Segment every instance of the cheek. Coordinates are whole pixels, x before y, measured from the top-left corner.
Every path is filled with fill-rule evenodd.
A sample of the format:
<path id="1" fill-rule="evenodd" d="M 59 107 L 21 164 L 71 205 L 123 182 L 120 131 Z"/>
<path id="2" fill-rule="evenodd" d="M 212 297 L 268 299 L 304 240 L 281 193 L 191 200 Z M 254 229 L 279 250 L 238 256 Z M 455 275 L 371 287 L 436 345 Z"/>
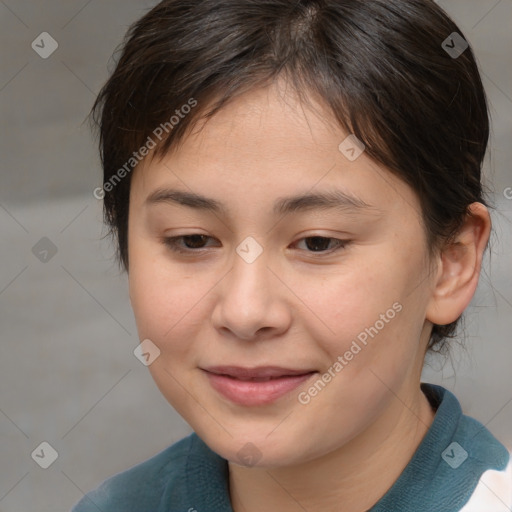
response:
<path id="1" fill-rule="evenodd" d="M 192 285 L 192 280 L 183 277 L 172 279 L 155 272 L 156 268 L 145 264 L 143 269 L 132 268 L 129 281 L 131 301 L 140 337 L 151 338 L 157 345 L 164 344 L 166 339 L 175 338 L 185 325 L 189 325 L 193 312 L 194 305 L 197 301 L 196 297 L 198 288 Z"/>
<path id="2" fill-rule="evenodd" d="M 400 297 L 400 287 L 388 269 L 387 273 L 365 267 L 350 267 L 350 271 L 340 275 L 335 279 L 329 281 L 324 287 L 316 289 L 314 300 L 311 298 L 314 307 L 320 317 L 324 317 L 335 337 L 339 335 L 346 335 L 355 336 L 374 323 L 379 319 L 380 314 L 385 313 Z M 315 286 L 313 281 L 310 286 Z M 390 312 L 391 317 L 394 312 Z"/>
<path id="3" fill-rule="evenodd" d="M 190 315 L 198 301 L 197 296 L 199 292 L 197 285 L 191 274 L 179 273 L 158 254 L 159 248 L 155 247 L 154 242 L 147 245 L 135 239 L 130 248 L 130 260 L 129 279 L 130 299 L 135 318 L 140 339 L 150 338 L 161 350 L 165 350 L 165 340 L 179 336 L 179 332 L 190 322 Z"/>
<path id="4" fill-rule="evenodd" d="M 160 350 L 160 354 L 148 367 L 152 377 L 163 395 L 182 417 L 188 419 L 191 410 L 195 410 L 197 404 L 190 393 L 184 391 L 189 388 L 187 374 L 197 355 L 197 347 L 194 340 L 198 338 L 196 330 L 202 323 L 196 318 L 200 311 L 200 297 L 204 295 L 190 276 L 185 275 L 170 274 L 168 269 L 158 264 L 156 259 L 139 254 L 130 261 L 129 281 L 131 301 L 140 340 L 150 339 Z"/>
<path id="5" fill-rule="evenodd" d="M 408 261 L 403 261 L 403 256 L 390 254 L 386 257 L 381 253 L 382 258 L 368 265 L 351 268 L 350 274 L 340 276 L 337 282 L 332 280 L 316 293 L 315 310 L 329 329 L 323 329 L 323 334 L 315 333 L 323 342 L 324 349 L 333 363 L 340 356 L 344 356 L 350 367 L 350 373 L 364 370 L 369 366 L 384 369 L 387 373 L 396 374 L 400 369 L 400 365 L 407 366 L 417 355 L 427 298 L 422 286 L 415 288 L 419 279 L 419 264 L 411 254 Z"/>

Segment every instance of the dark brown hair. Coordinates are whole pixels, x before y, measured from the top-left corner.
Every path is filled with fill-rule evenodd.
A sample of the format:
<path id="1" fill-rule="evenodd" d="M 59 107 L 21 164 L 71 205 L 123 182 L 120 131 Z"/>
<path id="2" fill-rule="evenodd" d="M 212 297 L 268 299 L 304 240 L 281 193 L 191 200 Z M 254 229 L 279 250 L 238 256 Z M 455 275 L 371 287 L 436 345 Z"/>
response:
<path id="1" fill-rule="evenodd" d="M 104 173 L 104 219 L 117 239 L 119 261 L 128 270 L 127 234 L 131 170 L 138 161 L 132 156 L 151 139 L 156 143 L 155 157 L 177 147 L 189 129 L 202 117 L 210 117 L 232 98 L 284 76 L 305 103 L 309 97 L 320 98 L 344 130 L 357 136 L 366 145 L 366 154 L 398 176 L 415 191 L 420 201 L 428 245 L 432 252 L 456 234 L 466 216 L 468 205 L 477 201 L 484 204 L 481 181 L 481 169 L 489 134 L 489 123 L 486 98 L 472 50 L 469 46 L 458 56 L 446 50 L 452 48 L 463 50 L 465 39 L 461 31 L 439 6 L 430 0 L 163 0 L 130 27 L 119 50 L 120 56 L 112 74 L 98 95 L 91 114 L 99 130 L 101 156 Z M 446 337 L 454 337 L 457 322 L 443 326 L 434 326 L 428 349 L 438 348 Z M 197 102 L 175 123 L 169 121 L 192 102 Z M 165 137 L 155 137 L 155 128 L 166 125 Z"/>

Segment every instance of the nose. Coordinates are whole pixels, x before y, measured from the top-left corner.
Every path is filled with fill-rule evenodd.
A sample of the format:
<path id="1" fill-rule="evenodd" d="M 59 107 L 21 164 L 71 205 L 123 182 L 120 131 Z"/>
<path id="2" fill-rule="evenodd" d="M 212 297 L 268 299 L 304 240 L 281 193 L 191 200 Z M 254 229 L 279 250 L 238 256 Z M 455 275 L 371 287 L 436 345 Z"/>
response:
<path id="1" fill-rule="evenodd" d="M 231 269 L 219 284 L 217 300 L 212 313 L 212 322 L 217 329 L 231 333 L 233 337 L 245 340 L 259 339 L 263 337 L 274 337 L 285 331 L 289 327 L 291 316 L 288 304 L 290 292 L 279 278 L 276 271 L 271 268 L 272 264 L 269 260 L 269 252 L 264 250 L 255 259 L 245 258 L 237 253 L 233 259 L 233 265 Z"/>

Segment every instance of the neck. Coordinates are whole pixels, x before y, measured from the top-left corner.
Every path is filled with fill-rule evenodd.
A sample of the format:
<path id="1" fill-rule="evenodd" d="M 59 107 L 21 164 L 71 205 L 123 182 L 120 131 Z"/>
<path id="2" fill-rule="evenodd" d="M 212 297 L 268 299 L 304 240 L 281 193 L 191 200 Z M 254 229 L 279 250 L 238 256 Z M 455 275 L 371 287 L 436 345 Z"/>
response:
<path id="1" fill-rule="evenodd" d="M 233 512 L 259 512 L 263 510 L 286 512 L 303 512 L 307 510 L 322 510 L 326 512 L 363 512 L 371 508 L 390 488 L 407 465 L 430 427 L 435 415 L 427 399 L 418 386 L 417 393 L 402 402 L 395 398 L 382 416 L 362 433 L 345 445 L 318 458 L 293 467 L 265 468 L 246 468 L 229 463 L 229 482 Z"/>

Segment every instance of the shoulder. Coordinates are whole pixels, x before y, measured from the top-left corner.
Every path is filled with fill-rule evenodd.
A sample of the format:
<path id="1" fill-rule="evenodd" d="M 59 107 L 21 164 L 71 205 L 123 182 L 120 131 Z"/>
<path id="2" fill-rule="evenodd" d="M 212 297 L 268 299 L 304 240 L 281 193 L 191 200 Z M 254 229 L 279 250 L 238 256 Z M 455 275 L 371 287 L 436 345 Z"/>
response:
<path id="1" fill-rule="evenodd" d="M 440 386 L 429 384 L 422 384 L 422 389 L 437 413 L 432 424 L 413 457 L 396 482 L 383 498 L 372 508 L 372 512 L 382 512 L 410 510 L 425 512 L 437 512 L 441 510 L 448 512 L 511 512 L 512 480 L 510 458 L 510 453 L 483 424 L 463 413 L 459 402 L 453 394 Z"/>
<path id="2" fill-rule="evenodd" d="M 480 422 L 475 419 L 460 412 L 455 415 L 458 419 L 449 445 L 443 450 L 441 457 L 444 463 L 438 473 L 442 478 L 443 482 L 450 490 L 451 496 L 459 499 L 453 500 L 460 506 L 455 509 L 464 512 L 510 512 L 512 508 L 512 459 L 510 451 Z M 445 395 L 454 410 L 460 408 L 460 403 L 455 408 L 455 397 L 446 391 Z"/>
<path id="3" fill-rule="evenodd" d="M 85 495 L 73 508 L 71 512 L 96 512 L 100 510 L 104 512 L 140 512 L 144 510 L 158 510 L 162 498 L 166 493 L 167 488 L 171 487 L 175 489 L 184 488 L 187 473 L 186 468 L 188 455 L 195 437 L 194 433 L 179 441 L 147 460 L 127 470 L 117 474 L 104 481 L 99 487 Z"/>

